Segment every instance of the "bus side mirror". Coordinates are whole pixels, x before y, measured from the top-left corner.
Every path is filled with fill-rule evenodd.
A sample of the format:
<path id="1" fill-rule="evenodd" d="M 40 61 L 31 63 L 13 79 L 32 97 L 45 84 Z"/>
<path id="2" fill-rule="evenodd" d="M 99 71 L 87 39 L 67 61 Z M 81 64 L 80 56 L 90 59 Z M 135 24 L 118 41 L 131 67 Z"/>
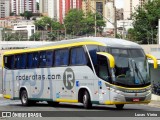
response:
<path id="1" fill-rule="evenodd" d="M 146 54 L 146 57 L 152 59 L 154 63 L 153 62 L 154 68 L 155 69 L 159 68 L 158 67 L 158 62 L 156 58 L 156 57 L 153 56 L 149 54 Z"/>
<path id="2" fill-rule="evenodd" d="M 97 52 L 98 55 L 101 55 L 107 57 L 107 58 L 109 61 L 110 68 L 114 68 L 115 66 L 115 61 L 114 57 L 110 54 L 105 52 Z"/>

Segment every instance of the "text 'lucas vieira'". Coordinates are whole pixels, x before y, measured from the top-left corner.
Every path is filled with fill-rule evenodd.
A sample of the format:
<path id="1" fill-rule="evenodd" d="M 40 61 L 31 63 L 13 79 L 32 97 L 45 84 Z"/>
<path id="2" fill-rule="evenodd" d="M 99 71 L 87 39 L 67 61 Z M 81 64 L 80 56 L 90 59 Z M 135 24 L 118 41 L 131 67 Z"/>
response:
<path id="1" fill-rule="evenodd" d="M 155 113 L 135 113 L 135 116 L 139 117 L 143 117 L 145 116 L 148 117 L 146 116 L 151 117 L 155 117 L 159 116 Z"/>

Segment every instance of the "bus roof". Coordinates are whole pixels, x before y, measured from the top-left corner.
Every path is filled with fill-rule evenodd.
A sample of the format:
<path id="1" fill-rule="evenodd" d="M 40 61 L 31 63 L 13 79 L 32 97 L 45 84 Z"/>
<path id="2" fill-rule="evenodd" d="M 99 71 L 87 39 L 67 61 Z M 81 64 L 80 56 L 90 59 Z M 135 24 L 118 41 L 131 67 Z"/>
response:
<path id="1" fill-rule="evenodd" d="M 55 49 L 69 47 L 84 45 L 96 45 L 107 46 L 119 48 L 139 48 L 140 50 L 141 46 L 139 44 L 129 41 L 121 39 L 113 38 L 96 37 L 82 37 L 84 38 L 80 38 L 68 40 L 64 40 L 51 43 L 47 44 L 34 48 L 30 48 L 18 50 L 13 50 L 5 52 L 4 55 L 15 54 L 28 52 L 32 52 L 36 51 L 45 50 Z"/>
<path id="2" fill-rule="evenodd" d="M 13 54 L 26 53 L 40 51 L 47 50 L 58 49 L 70 47 L 76 46 L 87 45 L 95 45 L 106 46 L 106 44 L 101 42 L 87 39 L 74 39 L 70 40 L 65 40 L 51 43 L 46 45 L 47 44 L 39 46 L 34 48 L 35 47 L 31 48 L 23 49 L 15 50 L 11 50 L 4 53 L 3 55 L 9 55 Z"/>
<path id="3" fill-rule="evenodd" d="M 106 44 L 104 45 L 114 47 L 121 48 L 125 48 L 123 47 L 130 48 L 140 48 L 142 47 L 138 44 L 137 43 L 126 40 L 114 38 L 97 37 L 96 37 L 83 37 L 85 38 L 80 38 L 68 40 L 64 40 L 57 42 L 51 43 L 53 44 L 43 45 L 46 46 L 50 46 L 62 44 L 69 44 L 75 42 L 80 42 L 88 40 L 92 41 L 99 42 L 102 44 Z"/>

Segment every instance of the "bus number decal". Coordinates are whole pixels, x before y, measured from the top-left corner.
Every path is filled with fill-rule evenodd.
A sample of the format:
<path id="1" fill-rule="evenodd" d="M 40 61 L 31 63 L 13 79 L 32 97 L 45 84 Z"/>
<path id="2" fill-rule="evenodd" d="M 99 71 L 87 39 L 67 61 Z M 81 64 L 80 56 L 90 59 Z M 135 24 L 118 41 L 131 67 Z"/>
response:
<path id="1" fill-rule="evenodd" d="M 66 89 L 70 90 L 74 87 L 75 81 L 75 76 L 73 70 L 71 68 L 67 68 L 64 73 L 63 76 L 63 81 L 64 85 L 66 88 Z"/>

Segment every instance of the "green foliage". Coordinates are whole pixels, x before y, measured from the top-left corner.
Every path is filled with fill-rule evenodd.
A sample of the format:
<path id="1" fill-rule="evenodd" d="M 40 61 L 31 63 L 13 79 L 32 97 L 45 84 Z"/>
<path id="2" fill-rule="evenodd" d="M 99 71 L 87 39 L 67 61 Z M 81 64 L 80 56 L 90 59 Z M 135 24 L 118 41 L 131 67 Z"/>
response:
<path id="1" fill-rule="evenodd" d="M 6 41 L 13 41 L 14 37 L 12 33 L 8 32 L 7 33 L 3 33 L 3 40 Z"/>
<path id="2" fill-rule="evenodd" d="M 15 33 L 14 36 L 15 41 L 23 41 L 24 36 L 23 35 L 19 33 Z"/>
<path id="3" fill-rule="evenodd" d="M 134 28 L 129 30 L 128 33 L 128 39 L 134 39 L 132 40 L 139 42 L 137 43 L 145 44 L 156 43 L 157 40 L 155 39 L 157 34 L 158 19 L 160 19 L 160 0 L 149 0 L 143 7 L 139 7 L 137 8 L 135 13 L 133 15 L 133 21 L 134 19 L 133 26 Z"/>
<path id="4" fill-rule="evenodd" d="M 77 35 L 81 34 L 81 32 L 84 27 L 84 17 L 83 19 L 84 14 L 83 14 L 82 10 L 75 9 L 71 9 L 66 16 L 64 20 L 65 25 L 67 29 L 67 33 Z"/>
<path id="5" fill-rule="evenodd" d="M 96 14 L 96 20 L 95 18 L 95 14 L 94 14 L 90 12 L 86 14 L 88 15 L 85 16 L 82 10 L 77 9 L 73 9 L 71 10 L 70 10 L 68 14 L 66 16 L 64 20 L 64 23 L 67 29 L 67 33 L 77 35 L 81 35 L 94 33 L 95 25 L 95 19 L 97 24 L 96 29 L 97 27 L 97 32 L 101 33 L 102 32 L 104 25 L 105 27 L 105 22 L 104 22 L 102 17 L 100 16 L 102 15 Z"/>
<path id="6" fill-rule="evenodd" d="M 45 16 L 43 17 L 39 20 L 36 20 L 35 23 L 34 23 L 37 28 L 41 30 L 52 30 L 50 29 L 55 30 L 59 30 L 63 28 L 61 24 L 58 22 L 57 22 L 49 17 Z"/>
<path id="7" fill-rule="evenodd" d="M 35 33 L 30 36 L 30 40 L 33 41 L 39 41 L 41 36 L 40 33 L 36 33 L 38 32 Z"/>
<path id="8" fill-rule="evenodd" d="M 33 13 L 29 11 L 25 11 L 25 12 L 20 14 L 20 16 L 21 16 L 28 20 L 33 16 Z"/>
<path id="9" fill-rule="evenodd" d="M 12 12 L 11 11 L 10 16 L 15 16 L 15 14 L 16 13 Z"/>

